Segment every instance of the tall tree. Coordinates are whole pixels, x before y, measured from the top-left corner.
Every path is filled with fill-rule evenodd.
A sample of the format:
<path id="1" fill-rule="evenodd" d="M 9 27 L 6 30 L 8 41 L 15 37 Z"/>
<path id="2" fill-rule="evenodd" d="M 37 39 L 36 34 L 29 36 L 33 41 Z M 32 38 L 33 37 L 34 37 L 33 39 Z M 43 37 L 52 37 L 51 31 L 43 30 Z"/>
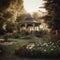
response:
<path id="1" fill-rule="evenodd" d="M 46 1 L 45 6 L 46 10 L 48 11 L 48 15 L 46 16 L 49 17 L 45 19 L 48 20 L 45 22 L 48 22 L 50 27 L 52 28 L 52 30 L 56 32 L 56 35 L 59 35 L 60 25 L 60 1 L 58 0 L 44 0 Z"/>
<path id="2" fill-rule="evenodd" d="M 17 14 L 20 14 L 23 7 L 23 0 L 0 0 L 0 32 L 3 32 L 4 28 L 3 30 L 3 25 L 7 22 L 9 21 L 7 20 L 12 20 L 10 21 L 15 20 L 17 19 L 15 18 L 19 15 Z"/>

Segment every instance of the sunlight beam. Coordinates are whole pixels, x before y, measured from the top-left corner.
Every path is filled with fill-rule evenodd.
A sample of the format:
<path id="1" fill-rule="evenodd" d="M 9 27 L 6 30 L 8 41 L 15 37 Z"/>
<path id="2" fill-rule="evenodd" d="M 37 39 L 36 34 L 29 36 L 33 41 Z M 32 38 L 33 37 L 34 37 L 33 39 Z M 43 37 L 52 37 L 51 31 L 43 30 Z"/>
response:
<path id="1" fill-rule="evenodd" d="M 44 8 L 40 8 L 38 7 L 43 7 L 44 5 L 44 1 L 42 0 L 24 0 L 24 7 L 27 12 L 31 14 L 34 12 L 38 11 L 39 10 L 43 11 L 41 12 L 46 12 L 46 9 Z"/>

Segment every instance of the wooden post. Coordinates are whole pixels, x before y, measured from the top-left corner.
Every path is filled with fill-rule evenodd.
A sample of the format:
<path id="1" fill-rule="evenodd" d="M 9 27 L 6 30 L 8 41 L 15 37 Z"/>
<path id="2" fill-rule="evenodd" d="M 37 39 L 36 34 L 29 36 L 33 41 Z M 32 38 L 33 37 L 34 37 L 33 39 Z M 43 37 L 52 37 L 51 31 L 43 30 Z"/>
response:
<path id="1" fill-rule="evenodd" d="M 25 22 L 25 26 L 27 32 L 27 24 Z"/>
<path id="2" fill-rule="evenodd" d="M 33 22 L 33 28 L 32 35 L 34 35 L 35 31 L 35 24 Z"/>
<path id="3" fill-rule="evenodd" d="M 21 31 L 21 23 L 20 25 L 20 33 Z"/>
<path id="4" fill-rule="evenodd" d="M 40 24 L 38 27 L 38 28 L 40 32 Z"/>
<path id="5" fill-rule="evenodd" d="M 35 24 L 33 22 L 33 29 L 35 32 Z"/>

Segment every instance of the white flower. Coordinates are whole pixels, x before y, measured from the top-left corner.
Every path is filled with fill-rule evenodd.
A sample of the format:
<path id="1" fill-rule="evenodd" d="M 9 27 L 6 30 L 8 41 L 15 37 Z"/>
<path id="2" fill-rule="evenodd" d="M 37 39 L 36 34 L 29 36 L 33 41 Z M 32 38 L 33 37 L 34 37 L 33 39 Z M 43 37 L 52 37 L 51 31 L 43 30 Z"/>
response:
<path id="1" fill-rule="evenodd" d="M 44 52 L 46 52 L 46 49 L 44 49 Z"/>
<path id="2" fill-rule="evenodd" d="M 32 43 L 28 45 L 27 46 L 26 48 L 28 49 L 32 49 L 35 45 L 36 44 Z"/>
<path id="3" fill-rule="evenodd" d="M 47 47 L 48 45 L 49 44 L 45 43 L 42 45 Z"/>
<path id="4" fill-rule="evenodd" d="M 52 43 L 51 41 L 50 43 Z"/>
<path id="5" fill-rule="evenodd" d="M 52 47 L 56 48 L 56 46 L 54 46 Z"/>
<path id="6" fill-rule="evenodd" d="M 37 46 L 40 46 L 38 43 Z"/>
<path id="7" fill-rule="evenodd" d="M 45 46 L 48 47 L 48 44 Z"/>
<path id="8" fill-rule="evenodd" d="M 52 47 L 51 51 L 55 50 L 53 49 Z"/>
<path id="9" fill-rule="evenodd" d="M 54 43 L 53 43 L 50 45 L 54 45 Z"/>

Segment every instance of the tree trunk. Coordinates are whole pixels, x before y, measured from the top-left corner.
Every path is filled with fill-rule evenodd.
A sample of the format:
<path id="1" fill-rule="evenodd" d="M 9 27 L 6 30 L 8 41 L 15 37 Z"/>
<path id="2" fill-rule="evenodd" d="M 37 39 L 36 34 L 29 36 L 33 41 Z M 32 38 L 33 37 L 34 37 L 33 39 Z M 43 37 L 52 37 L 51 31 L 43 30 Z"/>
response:
<path id="1" fill-rule="evenodd" d="M 56 30 L 56 35 L 59 39 L 60 37 L 60 31 L 58 30 Z"/>

